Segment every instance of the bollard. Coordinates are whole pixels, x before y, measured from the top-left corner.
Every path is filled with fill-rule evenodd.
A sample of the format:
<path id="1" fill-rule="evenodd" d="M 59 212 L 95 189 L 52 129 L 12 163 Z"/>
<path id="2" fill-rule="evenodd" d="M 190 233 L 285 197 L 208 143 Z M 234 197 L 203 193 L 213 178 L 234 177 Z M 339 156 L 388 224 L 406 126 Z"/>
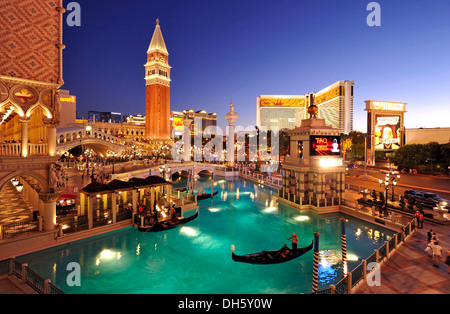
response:
<path id="1" fill-rule="evenodd" d="M 49 294 L 49 285 L 51 282 L 51 280 L 50 279 L 46 279 L 44 282 L 44 294 Z"/>
<path id="2" fill-rule="evenodd" d="M 348 270 L 347 264 L 346 245 L 346 237 L 345 222 L 346 222 L 345 218 L 341 218 L 341 237 L 342 255 L 343 271 L 343 275 L 346 276 L 347 276 Z"/>
<path id="3" fill-rule="evenodd" d="M 25 283 L 26 279 L 26 272 L 28 265 L 27 263 L 24 263 L 20 266 L 22 267 L 21 270 L 21 277 L 23 278 L 21 278 Z"/>
<path id="4" fill-rule="evenodd" d="M 330 294 L 335 294 L 335 286 L 333 285 L 328 286 L 330 287 Z"/>
<path id="5" fill-rule="evenodd" d="M 320 234 L 316 231 L 314 234 L 314 253 L 313 272 L 313 273 L 312 293 L 316 294 L 318 289 L 318 275 L 319 255 L 319 240 Z"/>

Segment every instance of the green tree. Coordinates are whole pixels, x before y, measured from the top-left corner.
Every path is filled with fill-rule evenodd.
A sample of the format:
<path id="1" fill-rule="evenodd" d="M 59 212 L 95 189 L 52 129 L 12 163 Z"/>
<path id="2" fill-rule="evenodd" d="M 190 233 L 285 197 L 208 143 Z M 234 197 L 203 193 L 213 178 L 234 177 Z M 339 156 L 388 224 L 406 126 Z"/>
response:
<path id="1" fill-rule="evenodd" d="M 397 150 L 391 160 L 398 166 L 410 168 L 414 168 L 421 164 L 424 164 L 427 156 L 426 151 L 424 145 L 414 144 L 406 145 L 401 147 Z"/>

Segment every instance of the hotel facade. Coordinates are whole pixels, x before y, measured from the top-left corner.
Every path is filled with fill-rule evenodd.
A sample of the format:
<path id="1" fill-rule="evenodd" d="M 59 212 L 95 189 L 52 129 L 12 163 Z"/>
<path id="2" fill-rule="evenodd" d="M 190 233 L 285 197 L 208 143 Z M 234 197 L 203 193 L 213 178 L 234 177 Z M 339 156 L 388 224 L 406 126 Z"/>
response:
<path id="1" fill-rule="evenodd" d="M 343 133 L 347 134 L 351 132 L 353 128 L 353 91 L 354 81 L 339 81 L 315 93 L 311 93 L 303 95 L 261 95 L 257 97 L 256 106 L 257 117 L 256 118 L 256 123 L 258 127 L 278 127 L 281 129 L 292 129 L 300 125 L 302 119 L 307 119 L 307 109 L 311 104 L 315 104 L 319 109 L 319 113 L 318 118 L 325 119 L 325 123 L 339 130 Z"/>

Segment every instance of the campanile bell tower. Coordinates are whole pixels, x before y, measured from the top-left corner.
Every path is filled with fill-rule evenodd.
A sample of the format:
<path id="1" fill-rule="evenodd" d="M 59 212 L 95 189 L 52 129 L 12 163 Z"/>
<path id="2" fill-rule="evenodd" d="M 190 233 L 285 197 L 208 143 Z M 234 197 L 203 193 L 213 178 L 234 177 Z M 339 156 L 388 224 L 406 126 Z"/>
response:
<path id="1" fill-rule="evenodd" d="M 146 137 L 151 141 L 163 144 L 170 140 L 171 136 L 170 123 L 170 72 L 171 68 L 168 63 L 168 53 L 161 31 L 159 24 L 159 19 L 156 19 L 156 25 L 150 45 L 147 52 L 147 62 L 145 65 L 146 95 Z"/>

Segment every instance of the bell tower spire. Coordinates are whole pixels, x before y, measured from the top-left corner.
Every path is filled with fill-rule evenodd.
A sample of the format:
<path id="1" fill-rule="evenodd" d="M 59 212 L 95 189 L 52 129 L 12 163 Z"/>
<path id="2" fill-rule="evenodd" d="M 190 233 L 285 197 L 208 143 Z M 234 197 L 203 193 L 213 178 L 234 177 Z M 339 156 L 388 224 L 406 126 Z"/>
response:
<path id="1" fill-rule="evenodd" d="M 161 141 L 161 145 L 166 140 L 170 140 L 170 81 L 170 72 L 171 68 L 168 62 L 169 53 L 166 47 L 159 23 L 159 19 L 156 19 L 156 25 L 147 53 L 147 63 L 144 65 L 145 69 L 146 93 L 146 135 L 148 139 Z"/>

